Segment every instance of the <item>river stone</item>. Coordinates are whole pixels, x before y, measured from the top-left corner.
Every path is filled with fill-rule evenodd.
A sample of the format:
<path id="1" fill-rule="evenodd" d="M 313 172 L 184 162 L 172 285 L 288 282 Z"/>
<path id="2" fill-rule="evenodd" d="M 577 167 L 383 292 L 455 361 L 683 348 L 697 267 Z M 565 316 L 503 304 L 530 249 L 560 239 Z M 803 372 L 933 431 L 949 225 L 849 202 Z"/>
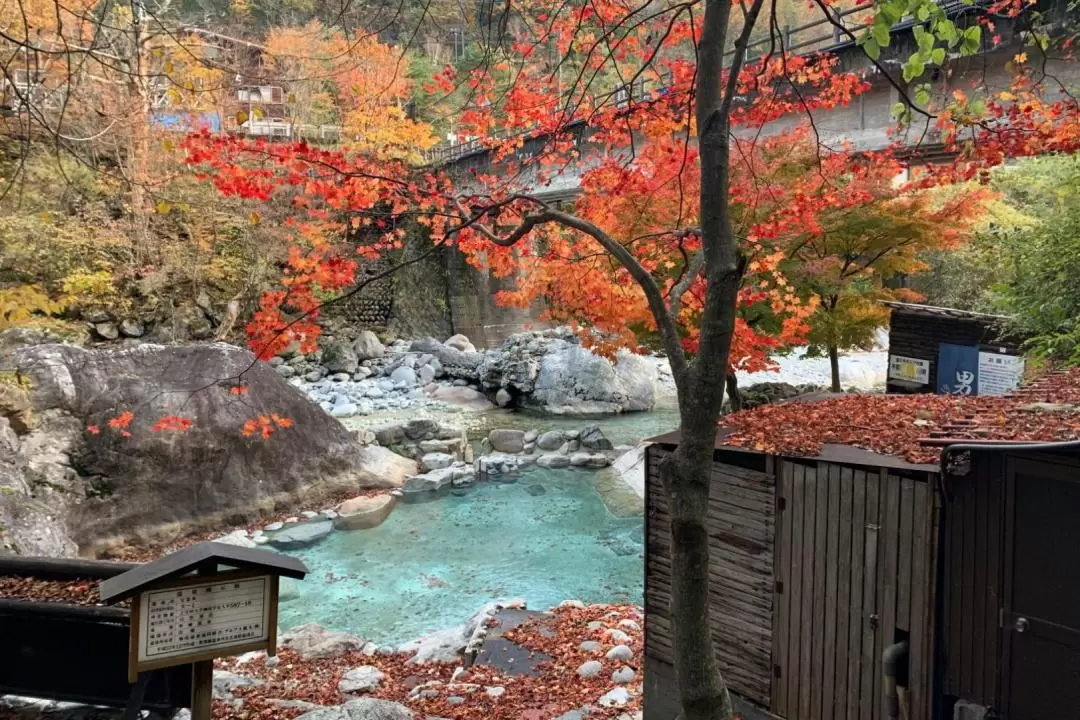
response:
<path id="1" fill-rule="evenodd" d="M 104 538 L 123 537 L 168 526 L 184 527 L 212 516 L 254 515 L 272 496 L 296 504 L 314 505 L 329 496 L 391 486 L 389 482 L 364 467 L 360 445 L 350 431 L 328 415 L 266 363 L 256 362 L 253 353 L 225 343 L 165 346 L 150 344 L 106 350 L 87 350 L 70 345 L 39 345 L 14 351 L 11 361 L 18 374 L 28 380 L 28 396 L 42 427 L 21 441 L 34 452 L 36 472 L 66 497 L 82 499 L 54 509 L 53 519 L 87 555 L 95 554 Z M 150 408 L 155 417 L 178 415 L 191 418 L 195 424 L 175 442 L 163 442 L 160 433 L 137 432 L 123 439 L 123 452 L 118 452 L 116 433 L 87 434 L 86 426 L 106 427 L 119 408 Z M 276 429 L 271 442 L 244 436 L 239 430 L 249 415 L 237 412 L 236 397 L 215 387 L 222 379 L 241 375 L 259 408 L 267 408 L 292 421 L 292 427 Z M 64 452 L 48 453 L 35 447 L 43 443 Z M 193 478 L 212 478 L 193 491 Z"/>
<path id="2" fill-rule="evenodd" d="M 578 668 L 577 673 L 581 678 L 592 678 L 598 676 L 602 669 L 602 665 L 601 661 L 591 660 L 584 663 Z"/>
<path id="3" fill-rule="evenodd" d="M 417 372 L 418 380 L 421 385 L 428 385 L 434 381 L 436 374 L 435 369 L 430 366 L 425 364 L 426 365 L 421 366 Z"/>
<path id="4" fill-rule="evenodd" d="M 620 644 L 610 649 L 606 654 L 606 658 L 610 660 L 625 662 L 629 662 L 633 657 L 633 651 L 626 645 Z"/>
<path id="5" fill-rule="evenodd" d="M 612 673 L 611 678 L 612 682 L 621 685 L 630 683 L 634 681 L 636 674 L 634 670 L 628 667 L 622 667 Z"/>
<path id="6" fill-rule="evenodd" d="M 404 485 L 407 477 L 418 472 L 418 465 L 414 460 L 399 455 L 388 448 L 380 445 L 367 445 L 361 447 L 357 453 L 360 462 L 365 469 L 379 477 L 386 487 L 397 488 Z"/>
<path id="7" fill-rule="evenodd" d="M 95 333 L 101 338 L 105 340 L 116 340 L 119 336 L 119 329 L 115 323 L 111 322 L 99 322 L 93 326 Z"/>
<path id="8" fill-rule="evenodd" d="M 468 337 L 462 334 L 457 334 L 445 340 L 444 345 L 460 352 L 466 352 L 471 353 L 476 352 L 476 348 L 471 342 Z"/>
<path id="9" fill-rule="evenodd" d="M 513 398 L 511 394 L 504 388 L 500 388 L 496 393 L 495 400 L 496 404 L 500 407 L 506 407 L 512 402 Z"/>
<path id="10" fill-rule="evenodd" d="M 283 549 L 298 549 L 311 546 L 329 535 L 333 528 L 333 523 L 328 520 L 319 520 L 317 521 L 290 524 L 284 529 L 273 534 L 270 539 L 274 546 Z"/>
<path id="11" fill-rule="evenodd" d="M 416 372 L 410 367 L 403 365 L 394 370 L 389 377 L 394 383 L 406 386 L 416 386 L 418 382 L 418 378 Z"/>
<path id="12" fill-rule="evenodd" d="M 365 665 L 348 670 L 342 678 L 338 685 L 338 690 L 343 693 L 366 693 L 375 691 L 379 687 L 385 676 L 376 666 Z"/>
<path id="13" fill-rule="evenodd" d="M 380 358 L 384 357 L 386 352 L 385 348 L 374 333 L 368 330 L 363 330 L 359 334 L 353 345 L 353 350 L 359 360 L 364 360 Z"/>
<path id="14" fill-rule="evenodd" d="M 538 457 L 536 462 L 539 467 L 550 469 L 559 469 L 569 467 L 571 463 L 569 456 L 558 454 L 545 454 Z"/>
<path id="15" fill-rule="evenodd" d="M 340 530 L 352 530 L 369 529 L 380 525 L 391 513 L 396 503 L 396 497 L 388 495 L 362 496 L 347 500 L 337 507 L 337 517 L 333 519 L 333 526 Z"/>
<path id="16" fill-rule="evenodd" d="M 285 364 L 280 364 L 274 368 L 278 375 L 286 379 L 296 376 L 296 370 L 293 366 Z"/>
<path id="17" fill-rule="evenodd" d="M 579 650 L 584 652 L 595 653 L 600 652 L 602 648 L 601 644 L 595 641 L 583 641 L 579 646 Z"/>
<path id="18" fill-rule="evenodd" d="M 545 451 L 556 451 L 562 446 L 565 440 L 563 433 L 556 431 L 549 431 L 542 434 L 537 438 L 536 443 L 538 448 Z"/>
<path id="19" fill-rule="evenodd" d="M 454 456 L 446 453 L 436 452 L 424 454 L 420 462 L 420 469 L 424 472 L 446 468 L 455 462 Z"/>
<path id="20" fill-rule="evenodd" d="M 431 419 L 417 418 L 409 421 L 404 428 L 405 435 L 410 439 L 415 440 L 427 439 L 429 435 L 433 437 L 439 432 L 439 426 L 437 422 Z"/>
<path id="21" fill-rule="evenodd" d="M 570 465 L 577 467 L 583 467 L 589 464 L 592 457 L 589 453 L 578 452 L 570 455 L 569 460 Z"/>
<path id="22" fill-rule="evenodd" d="M 145 328 L 140 322 L 130 319 L 122 321 L 119 325 L 119 331 L 123 336 L 131 338 L 138 338 L 143 336 L 145 332 Z"/>
<path id="23" fill-rule="evenodd" d="M 624 706 L 631 701 L 632 696 L 626 688 L 622 687 L 618 687 L 610 691 L 604 695 L 596 703 L 603 707 L 620 707 Z"/>
<path id="24" fill-rule="evenodd" d="M 359 366 L 358 356 L 352 347 L 342 342 L 335 341 L 322 344 L 322 364 L 332 373 L 346 373 L 350 375 L 356 372 Z"/>
<path id="25" fill-rule="evenodd" d="M 505 429 L 494 429 L 489 434 L 488 439 L 493 449 L 498 452 L 514 454 L 522 452 L 524 447 L 524 432 L 519 430 Z"/>
<path id="26" fill-rule="evenodd" d="M 613 445 L 604 435 L 598 425 L 590 425 L 582 429 L 579 438 L 582 446 L 592 450 L 613 450 Z"/>
<path id="27" fill-rule="evenodd" d="M 484 411 L 495 407 L 483 393 L 467 385 L 468 383 L 463 381 L 462 385 L 446 386 L 438 386 L 431 394 L 432 398 L 441 402 L 457 406 L 473 411 Z"/>
<path id="28" fill-rule="evenodd" d="M 346 633 L 331 631 L 317 624 L 310 623 L 298 626 L 283 634 L 281 641 L 281 647 L 291 649 L 299 654 L 306 660 L 317 660 L 341 656 L 349 652 L 359 652 L 364 645 L 364 641 L 358 637 Z"/>
<path id="29" fill-rule="evenodd" d="M 370 698 L 360 698 L 338 706 L 324 708 L 311 711 L 297 717 L 296 720 L 416 720 L 417 716 L 405 706 L 395 702 Z"/>
<path id="30" fill-rule="evenodd" d="M 214 539 L 214 542 L 246 548 L 253 548 L 257 547 L 257 543 L 249 537 L 245 530 L 239 529 L 221 537 Z"/>
<path id="31" fill-rule="evenodd" d="M 238 688 L 264 685 L 264 681 L 257 679 L 245 677 L 228 671 L 220 670 L 213 670 L 212 689 L 213 698 L 221 700 L 232 700 L 233 696 L 232 691 Z"/>
<path id="32" fill-rule="evenodd" d="M 455 478 L 456 470 L 454 467 L 448 467 L 421 474 L 408 477 L 402 489 L 404 493 L 415 493 L 439 490 L 446 485 L 452 483 Z"/>

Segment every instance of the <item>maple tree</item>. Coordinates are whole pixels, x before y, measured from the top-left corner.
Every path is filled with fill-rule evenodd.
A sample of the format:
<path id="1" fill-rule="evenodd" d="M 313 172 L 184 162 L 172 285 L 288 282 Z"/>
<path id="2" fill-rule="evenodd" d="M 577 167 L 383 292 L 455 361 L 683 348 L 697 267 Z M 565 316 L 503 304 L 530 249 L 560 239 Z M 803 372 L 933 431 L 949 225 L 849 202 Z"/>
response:
<path id="1" fill-rule="evenodd" d="M 805 129 L 764 137 L 760 130 L 771 121 L 839 107 L 869 88 L 864 77 L 837 69 L 833 58 L 785 53 L 782 43 L 763 58 L 747 63 L 744 52 L 766 2 L 733 3 L 715 1 L 641 9 L 605 2 L 519 10 L 528 32 L 514 39 L 510 54 L 499 54 L 461 74 L 448 66 L 424 89 L 438 97 L 468 87 L 469 100 L 456 119 L 461 133 L 483 139 L 494 168 L 456 177 L 438 169 L 416 169 L 344 150 L 317 149 L 302 143 L 286 146 L 201 135 L 186 141 L 187 158 L 225 194 L 259 200 L 288 196 L 299 214 L 293 223 L 305 252 L 291 255 L 282 290 L 268 295 L 248 329 L 253 349 L 265 359 L 295 340 L 308 349 L 317 343 L 321 293 L 355 293 L 356 258 L 336 253 L 333 240 L 354 222 L 382 233 L 380 243 L 361 249 L 370 254 L 400 246 L 400 228 L 387 219 L 407 215 L 428 229 L 433 247 L 450 244 L 497 275 L 519 277 L 516 289 L 501 296 L 506 303 L 545 299 L 549 319 L 577 326 L 583 342 L 605 353 L 650 342 L 668 355 L 678 392 L 682 442 L 660 471 L 672 507 L 673 629 L 679 691 L 686 720 L 731 717 L 731 703 L 713 651 L 709 620 L 707 507 L 710 489 L 709 468 L 726 378 L 733 368 L 767 365 L 769 350 L 805 340 L 818 300 L 793 289 L 783 263 L 796 238 L 819 237 L 823 228 L 872 202 L 876 214 L 916 213 L 935 222 L 923 199 L 870 191 L 895 160 L 872 161 L 818 149 L 819 165 L 804 180 L 782 173 L 770 178 L 768 155 L 807 138 Z M 937 103 L 921 102 L 923 116 L 935 123 L 952 161 L 918 173 L 904 190 L 914 191 L 971 177 L 1011 156 L 1075 150 L 1080 143 L 1075 99 L 1044 96 L 1045 85 L 1021 71 L 1009 92 L 982 101 L 959 92 Z M 965 55 L 979 51 L 982 24 L 963 29 L 935 6 L 889 0 L 866 9 L 873 23 L 859 37 L 874 63 L 894 21 L 910 9 L 923 23 L 917 51 L 905 66 L 905 81 L 916 81 L 928 67 L 945 63 L 946 47 Z M 570 168 L 580 173 L 581 193 L 570 208 L 543 200 L 538 193 Z M 648 76 L 664 85 L 650 94 L 619 95 L 618 85 Z M 566 85 L 561 59 L 571 58 L 576 80 Z M 996 11 L 1019 13 L 1022 6 L 996 2 Z M 527 137 L 543 140 L 523 150 Z"/>

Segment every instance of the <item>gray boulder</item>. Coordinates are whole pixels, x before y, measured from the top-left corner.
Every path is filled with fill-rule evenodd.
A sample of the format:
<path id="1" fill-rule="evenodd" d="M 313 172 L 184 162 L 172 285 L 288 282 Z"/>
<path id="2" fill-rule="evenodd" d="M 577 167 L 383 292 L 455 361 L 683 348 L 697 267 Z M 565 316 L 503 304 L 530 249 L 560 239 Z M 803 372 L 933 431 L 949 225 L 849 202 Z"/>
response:
<path id="1" fill-rule="evenodd" d="M 277 548 L 289 550 L 299 549 L 313 545 L 329 535 L 333 528 L 333 522 L 327 519 L 286 525 L 284 529 L 274 533 L 270 537 L 270 543 Z"/>
<path id="2" fill-rule="evenodd" d="M 120 331 L 117 325 L 112 322 L 98 322 L 93 327 L 95 332 L 101 339 L 108 340 L 115 340 L 119 337 Z"/>
<path id="3" fill-rule="evenodd" d="M 513 454 L 522 452 L 524 448 L 524 432 L 519 430 L 505 429 L 494 429 L 489 434 L 488 439 L 493 449 L 498 452 L 508 453 Z"/>
<path id="4" fill-rule="evenodd" d="M 325 343 L 322 348 L 322 363 L 330 373 L 346 373 L 350 375 L 356 372 L 359 366 L 359 357 L 352 347 L 344 343 L 337 341 Z"/>
<path id="5" fill-rule="evenodd" d="M 549 431 L 540 435 L 536 440 L 536 444 L 539 449 L 546 451 L 556 451 L 561 447 L 565 440 L 563 433 L 556 431 Z"/>
<path id="6" fill-rule="evenodd" d="M 375 691 L 386 676 L 376 667 L 369 665 L 359 666 L 346 672 L 339 683 L 338 690 L 343 693 L 366 693 Z"/>
<path id="7" fill-rule="evenodd" d="M 570 458 L 566 455 L 560 454 L 546 454 L 540 456 L 537 460 L 537 465 L 542 468 L 555 469 L 568 468 L 571 464 Z"/>
<path id="8" fill-rule="evenodd" d="M 453 464 L 455 460 L 454 456 L 446 453 L 438 452 L 433 452 L 423 455 L 420 461 L 420 469 L 424 472 L 446 468 Z"/>
<path id="9" fill-rule="evenodd" d="M 417 385 L 418 381 L 417 375 L 414 369 L 406 365 L 402 365 L 394 370 L 390 375 L 390 379 L 395 383 L 409 387 Z"/>
<path id="10" fill-rule="evenodd" d="M 214 670 L 212 683 L 213 685 L 213 695 L 214 699 L 231 700 L 234 698 L 233 691 L 238 688 L 259 686 L 265 683 L 261 680 L 242 676 L 228 671 L 220 670 Z"/>
<path id="11" fill-rule="evenodd" d="M 376 335 L 372 332 L 368 330 L 362 330 L 353 344 L 353 350 L 358 358 L 362 360 L 375 359 L 384 357 L 386 353 L 386 349 Z"/>
<path id="12" fill-rule="evenodd" d="M 361 447 L 352 434 L 250 352 L 222 343 L 188 346 L 143 345 L 128 349 L 90 351 L 67 345 L 41 345 L 15 351 L 16 374 L 27 381 L 30 402 L 40 422 L 37 428 L 19 439 L 23 455 L 34 459 L 32 469 L 62 493 L 63 503 L 50 505 L 82 552 L 93 555 L 95 543 L 164 526 L 258 515 L 269 496 L 303 498 L 307 503 L 347 491 L 390 486 L 385 480 L 366 470 L 360 456 Z M 246 420 L 274 413 L 293 422 L 289 428 L 276 427 L 271 438 L 245 437 L 240 431 Z M 192 419 L 193 425 L 183 434 L 150 431 L 157 418 L 177 415 Z M 135 414 L 124 436 L 108 426 L 108 421 L 130 407 Z M 248 390 L 243 407 L 238 404 L 226 384 L 242 373 Z M 98 435 L 86 432 L 88 425 L 100 428 Z"/>
<path id="13" fill-rule="evenodd" d="M 297 717 L 296 720 L 416 720 L 413 712 L 403 705 L 390 701 L 366 698 L 351 701 L 339 706 L 323 708 L 306 713 Z"/>
<path id="14" fill-rule="evenodd" d="M 281 636 L 280 645 L 296 652 L 307 660 L 318 660 L 341 656 L 349 652 L 358 652 L 364 647 L 364 641 L 360 638 L 346 633 L 331 631 L 317 624 L 309 623 L 294 628 Z"/>
<path id="15" fill-rule="evenodd" d="M 145 328 L 142 323 L 135 320 L 128 319 L 123 321 L 119 325 L 119 331 L 123 336 L 131 338 L 138 338 L 143 336 L 145 332 Z"/>
<path id="16" fill-rule="evenodd" d="M 604 435 L 598 425 L 589 425 L 581 430 L 579 439 L 582 447 L 594 450 L 614 450 L 613 444 Z"/>
<path id="17" fill-rule="evenodd" d="M 475 352 L 476 348 L 471 342 L 468 337 L 462 334 L 457 334 L 445 340 L 444 345 L 455 350 L 462 352 Z"/>

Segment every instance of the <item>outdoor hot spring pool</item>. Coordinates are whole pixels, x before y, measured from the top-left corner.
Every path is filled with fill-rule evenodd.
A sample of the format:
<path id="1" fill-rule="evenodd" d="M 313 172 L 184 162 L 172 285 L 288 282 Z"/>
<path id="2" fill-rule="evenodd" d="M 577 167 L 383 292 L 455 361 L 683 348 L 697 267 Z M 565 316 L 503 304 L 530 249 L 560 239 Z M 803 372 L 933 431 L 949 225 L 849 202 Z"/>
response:
<path id="1" fill-rule="evenodd" d="M 644 525 L 642 517 L 618 518 L 608 511 L 593 486 L 594 472 L 532 468 L 522 473 L 514 483 L 480 482 L 461 493 L 422 503 L 399 503 L 388 519 L 375 529 L 333 533 L 313 547 L 287 553 L 304 560 L 311 572 L 303 582 L 285 581 L 282 587 L 279 619 L 283 629 L 310 622 L 355 634 L 380 644 L 396 644 L 464 622 L 485 603 L 495 599 L 524 598 L 532 609 L 545 609 L 569 598 L 591 602 L 643 602 Z"/>

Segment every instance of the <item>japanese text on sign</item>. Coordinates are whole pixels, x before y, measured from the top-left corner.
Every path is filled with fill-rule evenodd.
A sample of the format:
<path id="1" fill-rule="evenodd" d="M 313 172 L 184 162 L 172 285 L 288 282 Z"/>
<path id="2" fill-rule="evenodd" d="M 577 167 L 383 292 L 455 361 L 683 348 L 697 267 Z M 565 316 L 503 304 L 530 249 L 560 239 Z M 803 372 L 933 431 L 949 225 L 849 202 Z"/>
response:
<path id="1" fill-rule="evenodd" d="M 235 645 L 243 645 L 268 639 L 268 621 L 270 582 L 268 576 L 230 581 L 204 582 L 177 588 L 144 592 L 140 601 L 139 662 L 152 662 L 173 657 L 198 654 Z"/>
<path id="2" fill-rule="evenodd" d="M 888 378 L 897 379 L 922 384 L 929 384 L 930 361 L 895 355 L 889 355 Z"/>

